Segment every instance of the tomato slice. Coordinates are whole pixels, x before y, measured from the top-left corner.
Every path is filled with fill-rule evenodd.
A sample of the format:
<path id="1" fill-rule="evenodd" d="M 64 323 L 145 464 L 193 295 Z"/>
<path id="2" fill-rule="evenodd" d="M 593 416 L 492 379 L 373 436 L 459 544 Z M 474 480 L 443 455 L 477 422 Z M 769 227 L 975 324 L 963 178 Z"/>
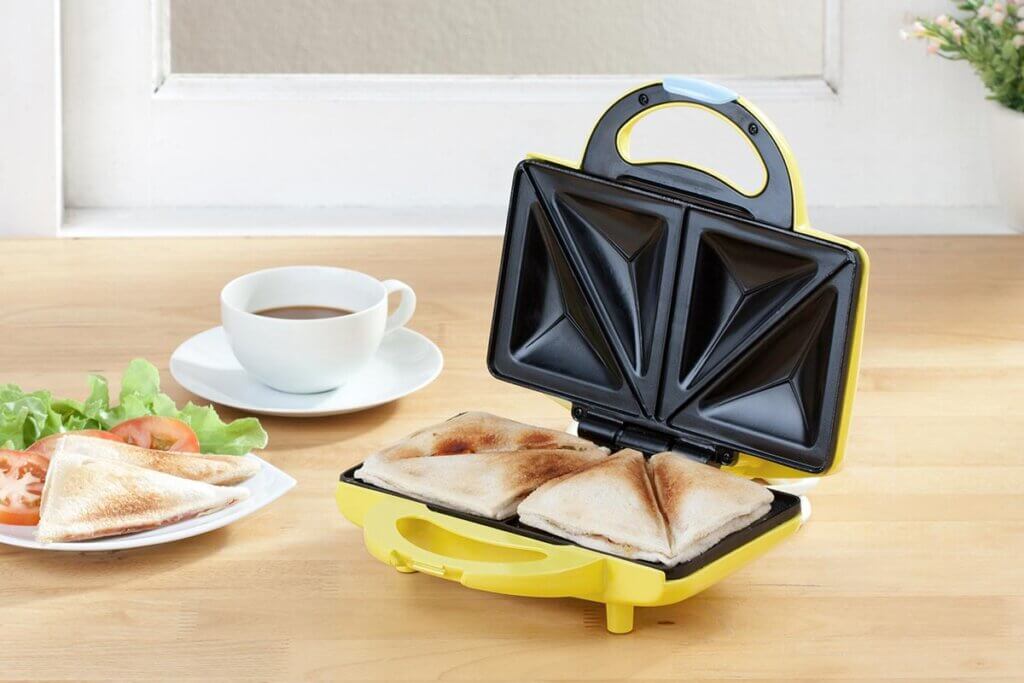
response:
<path id="1" fill-rule="evenodd" d="M 38 523 L 41 497 L 48 464 L 48 460 L 40 454 L 23 451 L 0 450 L 0 523 L 19 525 L 34 525 Z"/>
<path id="2" fill-rule="evenodd" d="M 96 429 L 86 429 L 55 434 L 39 439 L 25 450 L 38 453 L 43 456 L 48 460 L 52 457 L 56 449 L 58 440 L 63 436 L 71 434 L 76 435 L 104 439 L 123 443 L 124 439 L 110 432 Z"/>
<path id="3" fill-rule="evenodd" d="M 148 416 L 125 421 L 112 428 L 111 432 L 128 443 L 145 448 L 164 451 L 201 452 L 197 436 L 190 426 L 183 421 L 171 418 L 155 416 Z"/>

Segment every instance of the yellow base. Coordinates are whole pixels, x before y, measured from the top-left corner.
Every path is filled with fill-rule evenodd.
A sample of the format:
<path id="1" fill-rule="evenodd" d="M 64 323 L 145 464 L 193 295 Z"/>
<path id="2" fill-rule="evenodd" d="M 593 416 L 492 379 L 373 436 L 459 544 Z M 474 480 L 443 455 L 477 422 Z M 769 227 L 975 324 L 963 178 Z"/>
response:
<path id="1" fill-rule="evenodd" d="M 660 570 L 572 545 L 556 545 L 432 511 L 423 504 L 341 481 L 336 491 L 337 507 L 346 518 L 364 529 L 364 542 L 371 555 L 403 573 L 420 572 L 459 582 L 468 587 L 503 594 L 536 597 L 574 597 L 606 604 L 607 629 L 613 633 L 629 633 L 633 628 L 633 606 L 660 606 L 682 601 L 719 581 L 762 554 L 800 528 L 799 515 L 684 578 L 669 580 Z"/>

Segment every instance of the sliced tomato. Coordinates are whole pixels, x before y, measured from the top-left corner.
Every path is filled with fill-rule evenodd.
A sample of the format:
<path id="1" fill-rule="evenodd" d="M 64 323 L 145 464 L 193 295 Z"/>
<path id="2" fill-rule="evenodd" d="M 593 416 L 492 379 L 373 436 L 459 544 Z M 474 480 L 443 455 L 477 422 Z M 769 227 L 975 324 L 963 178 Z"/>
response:
<path id="1" fill-rule="evenodd" d="M 112 428 L 111 432 L 128 443 L 145 448 L 166 451 L 199 452 L 200 448 L 197 436 L 188 424 L 177 419 L 155 416 L 148 416 L 125 421 Z"/>
<path id="2" fill-rule="evenodd" d="M 52 457 L 56 449 L 58 440 L 63 436 L 71 434 L 80 436 L 84 436 L 109 440 L 123 443 L 124 439 L 110 432 L 96 429 L 86 429 L 55 434 L 39 439 L 26 449 L 27 451 L 39 453 L 48 459 Z"/>
<path id="3" fill-rule="evenodd" d="M 38 524 L 41 496 L 49 461 L 40 454 L 24 451 L 0 450 L 0 524 L 33 525 Z"/>

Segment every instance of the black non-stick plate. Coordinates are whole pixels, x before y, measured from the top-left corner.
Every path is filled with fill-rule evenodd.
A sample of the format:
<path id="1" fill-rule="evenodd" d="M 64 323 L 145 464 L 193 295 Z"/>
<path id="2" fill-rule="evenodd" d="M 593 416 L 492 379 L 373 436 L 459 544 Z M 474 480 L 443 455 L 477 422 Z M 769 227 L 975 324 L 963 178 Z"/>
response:
<path id="1" fill-rule="evenodd" d="M 666 188 L 606 180 L 547 162 L 524 161 L 515 173 L 487 362 L 495 377 L 572 401 L 576 418 L 588 415 L 663 435 L 667 444 L 710 443 L 717 451 L 744 452 L 811 473 L 827 470 L 835 454 L 851 346 L 860 271 L 856 250 L 815 237 L 763 224 Z"/>

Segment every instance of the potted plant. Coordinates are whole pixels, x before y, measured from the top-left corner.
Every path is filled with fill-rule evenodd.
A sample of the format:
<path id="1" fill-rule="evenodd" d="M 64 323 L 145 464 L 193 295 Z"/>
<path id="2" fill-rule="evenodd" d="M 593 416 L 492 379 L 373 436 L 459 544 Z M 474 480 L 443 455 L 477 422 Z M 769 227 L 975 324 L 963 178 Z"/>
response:
<path id="1" fill-rule="evenodd" d="M 955 16 L 941 15 L 933 19 L 920 19 L 902 33 L 903 37 L 926 40 L 928 52 L 950 60 L 965 60 L 970 63 L 988 90 L 992 104 L 989 114 L 994 177 L 997 190 L 1015 229 L 1024 232 L 1024 0 L 960 0 L 955 3 L 960 13 Z"/>

